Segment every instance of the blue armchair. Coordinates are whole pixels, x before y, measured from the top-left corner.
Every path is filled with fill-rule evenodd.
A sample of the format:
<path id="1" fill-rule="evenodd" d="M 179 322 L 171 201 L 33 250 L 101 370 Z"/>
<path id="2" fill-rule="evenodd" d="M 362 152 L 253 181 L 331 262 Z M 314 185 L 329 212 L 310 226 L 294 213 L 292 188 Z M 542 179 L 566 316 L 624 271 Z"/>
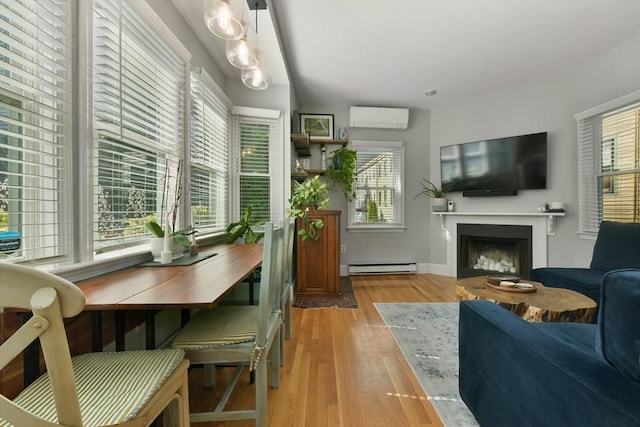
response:
<path id="1" fill-rule="evenodd" d="M 600 291 L 602 279 L 607 272 L 614 270 L 628 268 L 640 269 L 640 223 L 622 223 L 603 221 L 600 226 L 592 257 L 590 268 L 543 268 L 533 269 L 530 273 L 530 279 L 545 284 L 545 286 L 570 289 L 590 297 L 600 305 Z"/>

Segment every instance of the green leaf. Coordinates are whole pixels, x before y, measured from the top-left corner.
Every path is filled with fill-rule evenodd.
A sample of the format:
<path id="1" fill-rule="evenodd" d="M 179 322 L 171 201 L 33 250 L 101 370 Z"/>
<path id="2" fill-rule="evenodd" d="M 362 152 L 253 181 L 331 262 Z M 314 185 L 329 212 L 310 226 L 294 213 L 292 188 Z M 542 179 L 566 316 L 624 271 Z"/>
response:
<path id="1" fill-rule="evenodd" d="M 187 248 L 191 247 L 190 246 L 190 242 L 188 238 L 185 235 L 181 234 L 175 234 L 174 236 L 173 234 L 173 239 L 178 243 L 184 247 Z"/>
<path id="2" fill-rule="evenodd" d="M 145 223 L 146 228 L 156 237 L 160 238 L 164 237 L 164 231 L 157 222 L 153 221 L 148 221 L 150 222 Z"/>

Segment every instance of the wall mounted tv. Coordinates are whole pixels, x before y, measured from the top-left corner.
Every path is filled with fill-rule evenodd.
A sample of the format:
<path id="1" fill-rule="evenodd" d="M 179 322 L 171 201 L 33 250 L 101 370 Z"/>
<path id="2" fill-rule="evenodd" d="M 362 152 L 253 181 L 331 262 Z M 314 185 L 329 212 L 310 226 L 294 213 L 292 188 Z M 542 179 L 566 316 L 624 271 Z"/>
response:
<path id="1" fill-rule="evenodd" d="M 529 189 L 545 189 L 547 184 L 546 172 L 547 146 L 547 132 L 480 141 L 445 146 L 441 147 L 440 152 L 442 186 L 454 185 L 452 191 L 462 191 L 464 196 L 483 196 L 516 195 L 518 190 Z"/>

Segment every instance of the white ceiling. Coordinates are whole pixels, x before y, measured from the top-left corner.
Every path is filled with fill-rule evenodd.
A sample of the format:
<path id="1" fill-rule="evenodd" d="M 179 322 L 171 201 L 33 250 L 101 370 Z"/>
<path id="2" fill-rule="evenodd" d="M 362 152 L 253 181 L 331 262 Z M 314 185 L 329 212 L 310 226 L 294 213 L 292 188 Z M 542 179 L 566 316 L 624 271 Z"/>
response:
<path id="1" fill-rule="evenodd" d="M 312 106 L 351 105 L 428 108 L 539 80 L 580 66 L 640 34 L 640 0 L 270 0 L 293 84 L 301 107 Z M 197 24 L 196 33 L 206 46 L 214 48 L 215 42 L 220 43 L 203 25 L 201 0 L 173 0 L 190 24 Z M 276 83 L 287 81 L 284 64 L 279 62 L 271 72 Z M 259 36 L 269 33 L 275 39 L 273 28 L 266 30 L 266 17 L 259 22 Z M 438 94 L 427 98 L 425 91 L 436 89 Z M 279 49 L 272 38 L 273 50 L 269 55 L 276 55 Z M 238 71 L 230 67 L 224 70 L 232 76 Z"/>

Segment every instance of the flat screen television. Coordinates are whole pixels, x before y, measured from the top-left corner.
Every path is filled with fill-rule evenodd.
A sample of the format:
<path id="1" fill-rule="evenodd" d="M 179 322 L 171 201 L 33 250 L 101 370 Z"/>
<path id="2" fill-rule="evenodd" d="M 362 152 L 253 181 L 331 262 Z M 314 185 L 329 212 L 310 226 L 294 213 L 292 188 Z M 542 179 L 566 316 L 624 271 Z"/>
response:
<path id="1" fill-rule="evenodd" d="M 516 194 L 517 190 L 532 189 L 545 189 L 547 184 L 547 132 L 531 134 L 444 146 L 440 148 L 441 176 L 443 186 L 453 185 L 452 191 L 462 191 L 467 195 L 499 195 Z"/>

